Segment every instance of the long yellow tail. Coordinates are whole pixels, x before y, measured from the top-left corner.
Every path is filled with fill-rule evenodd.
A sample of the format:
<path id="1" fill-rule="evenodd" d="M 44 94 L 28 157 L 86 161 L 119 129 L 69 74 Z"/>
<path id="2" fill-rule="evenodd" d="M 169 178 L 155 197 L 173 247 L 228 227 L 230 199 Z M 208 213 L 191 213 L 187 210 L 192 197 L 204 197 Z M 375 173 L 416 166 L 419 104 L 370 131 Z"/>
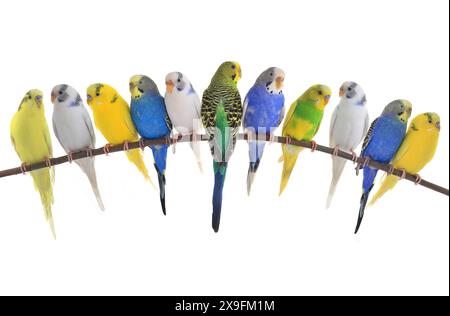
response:
<path id="1" fill-rule="evenodd" d="M 281 159 L 280 157 L 280 162 L 284 161 L 281 181 L 280 186 L 280 190 L 279 195 L 281 195 L 285 189 L 288 183 L 291 174 L 297 160 L 299 154 L 302 149 L 302 148 L 296 146 L 282 145 L 283 151 L 283 155 Z"/>
<path id="2" fill-rule="evenodd" d="M 45 217 L 49 224 L 54 239 L 56 239 L 56 235 L 54 223 L 52 213 L 52 205 L 54 201 L 52 185 L 51 172 L 49 169 L 41 169 L 30 172 L 36 189 L 40 194 L 42 204 L 44 211 Z"/>
<path id="3" fill-rule="evenodd" d="M 372 205 L 388 191 L 392 189 L 396 185 L 399 180 L 400 179 L 396 176 L 392 175 L 388 175 L 384 177 L 384 178 L 377 193 L 374 195 L 369 205 Z"/>
<path id="4" fill-rule="evenodd" d="M 151 180 L 149 176 L 147 168 L 144 162 L 142 153 L 141 153 L 140 149 L 134 149 L 126 152 L 127 156 L 130 162 L 132 162 L 144 176 L 146 180 L 150 181 L 153 186 L 155 187 L 154 183 Z"/>

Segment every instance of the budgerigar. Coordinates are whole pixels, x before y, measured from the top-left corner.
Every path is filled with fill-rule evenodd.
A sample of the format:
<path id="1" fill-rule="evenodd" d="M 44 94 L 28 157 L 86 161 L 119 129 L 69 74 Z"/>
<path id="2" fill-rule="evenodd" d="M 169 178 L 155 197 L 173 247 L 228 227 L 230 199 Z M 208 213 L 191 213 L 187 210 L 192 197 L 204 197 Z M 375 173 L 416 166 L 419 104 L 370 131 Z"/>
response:
<path id="1" fill-rule="evenodd" d="M 93 111 L 94 123 L 109 143 L 105 148 L 106 153 L 110 145 L 118 145 L 123 144 L 126 150 L 126 154 L 128 158 L 138 169 L 142 173 L 146 180 L 151 181 L 140 149 L 128 150 L 128 142 L 135 142 L 139 140 L 139 136 L 133 123 L 131 118 L 129 105 L 119 94 L 114 88 L 106 84 L 97 83 L 88 87 L 87 92 L 87 102 Z"/>
<path id="2" fill-rule="evenodd" d="M 156 139 L 166 137 L 170 137 L 172 126 L 168 117 L 163 97 L 161 96 L 157 87 L 153 80 L 146 76 L 142 75 L 137 75 L 130 78 L 131 106 L 131 117 L 139 133 L 143 138 L 150 139 Z M 163 213 L 166 215 L 165 195 L 165 188 L 166 180 L 165 176 L 168 144 L 162 144 L 160 145 L 151 146 L 158 178 L 160 191 L 160 199 Z"/>
<path id="3" fill-rule="evenodd" d="M 247 94 L 244 103 L 244 114 L 243 125 L 248 137 L 249 153 L 250 161 L 247 178 L 247 193 L 250 195 L 251 188 L 255 175 L 260 164 L 265 146 L 265 141 L 258 141 L 257 139 L 262 136 L 265 140 L 267 134 L 272 136 L 273 131 L 281 124 L 284 117 L 285 106 L 284 108 L 285 98 L 282 91 L 285 75 L 281 68 L 272 67 L 262 72 L 252 87 Z"/>
<path id="4" fill-rule="evenodd" d="M 11 122 L 10 129 L 11 141 L 20 159 L 23 163 L 22 168 L 25 173 L 26 170 L 25 165 L 44 161 L 49 161 L 53 155 L 51 139 L 45 115 L 43 100 L 43 93 L 39 90 L 30 90 L 24 96 L 18 109 Z M 54 171 L 52 167 L 31 171 L 31 175 L 36 189 L 39 192 L 44 211 L 45 216 L 50 226 L 54 239 L 56 236 L 52 213 L 52 205 L 54 201 L 53 194 L 53 185 Z"/>
<path id="5" fill-rule="evenodd" d="M 71 161 L 73 153 L 85 150 L 89 151 L 95 148 L 96 140 L 94 129 L 91 119 L 84 105 L 81 97 L 77 91 L 72 87 L 66 84 L 62 84 L 54 87 L 51 94 L 51 100 L 54 105 L 53 114 L 53 129 L 56 136 Z M 75 160 L 75 161 L 88 178 L 98 203 L 100 209 L 104 211 L 104 205 L 98 187 L 94 161 L 94 157 Z"/>
<path id="6" fill-rule="evenodd" d="M 213 205 L 212 226 L 215 233 L 219 230 L 221 214 L 223 189 L 228 163 L 236 144 L 238 131 L 241 124 L 243 111 L 241 98 L 237 86 L 238 81 L 241 77 L 241 66 L 236 62 L 232 62 L 228 61 L 221 64 L 213 77 L 209 86 L 204 92 L 202 100 L 202 105 L 201 112 L 203 124 L 210 139 L 209 143 L 213 157 L 213 162 L 215 178 L 213 196 Z"/>
<path id="7" fill-rule="evenodd" d="M 318 84 L 311 87 L 292 104 L 286 116 L 282 132 L 282 136 L 301 141 L 312 141 L 318 131 L 324 114 L 324 110 L 331 96 L 331 89 L 327 86 Z M 292 145 L 288 143 L 282 145 L 283 156 L 280 158 L 280 162 L 284 162 L 280 187 L 280 195 L 282 194 L 288 183 L 291 174 L 297 160 L 299 154 L 303 148 Z M 315 141 L 312 148 L 316 147 Z"/>
<path id="8" fill-rule="evenodd" d="M 405 137 L 400 147 L 392 160 L 392 165 L 394 168 L 401 169 L 411 174 L 417 174 L 416 184 L 420 182 L 422 178 L 418 174 L 425 166 L 429 162 L 433 159 L 437 148 L 440 131 L 440 118 L 438 114 L 434 113 L 424 113 L 415 117 L 411 122 Z M 388 191 L 392 189 L 396 185 L 400 178 L 394 175 L 387 174 L 383 180 L 378 191 L 374 196 L 370 204 L 374 203 Z"/>
<path id="9" fill-rule="evenodd" d="M 367 161 L 371 160 L 386 164 L 390 163 L 402 142 L 406 132 L 407 124 L 412 112 L 412 104 L 406 100 L 395 100 L 388 104 L 384 109 L 381 115 L 372 123 L 364 140 L 361 155 Z M 378 170 L 364 164 L 358 165 L 357 170 L 363 168 L 363 192 L 360 201 L 360 206 L 357 224 L 355 234 L 358 232 L 364 215 L 365 208 L 377 174 Z"/>
<path id="10" fill-rule="evenodd" d="M 183 136 L 192 135 L 193 141 L 190 143 L 200 169 L 202 172 L 202 167 L 199 142 L 197 141 L 201 126 L 201 103 L 199 97 L 188 78 L 180 72 L 172 72 L 167 75 L 165 80 L 166 86 L 165 101 L 167 112 L 175 130 Z"/>
<path id="11" fill-rule="evenodd" d="M 356 159 L 355 148 L 360 144 L 367 132 L 369 125 L 369 117 L 366 105 L 366 96 L 361 86 L 354 82 L 346 82 L 341 86 L 339 94 L 341 98 L 340 102 L 334 110 L 331 120 L 329 138 L 330 147 L 335 149 L 335 153 L 340 150 L 351 152 Z M 329 208 L 338 183 L 347 161 L 335 155 L 332 158 L 332 180 L 330 186 L 326 207 Z"/>

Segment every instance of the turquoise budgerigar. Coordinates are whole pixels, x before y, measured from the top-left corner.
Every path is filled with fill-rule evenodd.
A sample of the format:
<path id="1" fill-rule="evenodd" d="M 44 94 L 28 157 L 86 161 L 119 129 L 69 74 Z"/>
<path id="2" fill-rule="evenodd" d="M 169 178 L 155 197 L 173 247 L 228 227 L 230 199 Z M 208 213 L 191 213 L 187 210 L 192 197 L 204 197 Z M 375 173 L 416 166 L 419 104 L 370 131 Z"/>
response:
<path id="1" fill-rule="evenodd" d="M 261 74 L 247 94 L 244 103 L 244 114 L 243 125 L 248 137 L 249 153 L 250 161 L 247 178 L 247 193 L 250 195 L 251 188 L 255 175 L 260 164 L 265 146 L 265 139 L 268 134 L 272 139 L 274 130 L 280 125 L 284 117 L 285 109 L 284 105 L 285 98 L 282 90 L 285 76 L 284 71 L 279 68 L 274 67 L 270 67 Z M 257 140 L 261 135 L 264 138 L 261 142 Z"/>
<path id="2" fill-rule="evenodd" d="M 412 104 L 406 100 L 395 100 L 387 105 L 381 115 L 372 123 L 364 140 L 361 155 L 367 161 L 372 160 L 386 164 L 390 163 L 400 146 L 405 136 L 408 121 L 412 112 Z M 360 200 L 360 206 L 357 224 L 355 234 L 358 232 L 364 215 L 365 208 L 378 171 L 379 170 L 366 165 L 358 165 L 357 170 L 363 168 L 363 193 Z"/>
<path id="3" fill-rule="evenodd" d="M 212 226 L 215 232 L 219 231 L 222 205 L 222 196 L 224 184 L 228 163 L 236 144 L 238 130 L 241 124 L 243 110 L 241 98 L 236 84 L 241 77 L 241 66 L 236 62 L 224 62 L 218 69 L 213 77 L 209 86 L 204 92 L 202 100 L 201 114 L 203 124 L 210 139 L 209 143 L 213 157 L 215 179 L 213 197 L 213 207 Z"/>
<path id="4" fill-rule="evenodd" d="M 165 107 L 164 99 L 160 94 L 158 89 L 154 81 L 148 77 L 143 75 L 135 75 L 130 80 L 130 91 L 132 96 L 130 109 L 132 121 L 135 125 L 138 132 L 144 139 L 156 139 L 166 137 L 170 137 L 172 126 Z M 166 215 L 165 190 L 166 179 L 165 176 L 168 144 L 162 144 L 160 145 L 151 146 L 158 178 L 160 191 L 160 198 L 163 214 Z"/>

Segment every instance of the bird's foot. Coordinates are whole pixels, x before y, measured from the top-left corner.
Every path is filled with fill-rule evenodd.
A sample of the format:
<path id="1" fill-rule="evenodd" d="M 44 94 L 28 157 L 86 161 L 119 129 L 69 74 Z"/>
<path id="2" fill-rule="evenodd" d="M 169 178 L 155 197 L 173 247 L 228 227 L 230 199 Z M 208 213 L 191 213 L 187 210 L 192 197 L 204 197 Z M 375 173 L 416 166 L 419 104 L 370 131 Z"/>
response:
<path id="1" fill-rule="evenodd" d="M 45 159 L 45 163 L 47 167 L 47 168 L 51 168 L 52 167 L 52 163 L 50 158 L 46 157 Z"/>
<path id="2" fill-rule="evenodd" d="M 106 156 L 108 156 L 110 152 L 110 148 L 112 147 L 112 144 L 108 144 L 110 143 L 106 144 L 103 148 L 103 151 Z"/>
<path id="3" fill-rule="evenodd" d="M 174 155 L 176 152 L 176 146 L 179 140 L 181 139 L 182 135 L 180 134 L 174 134 L 171 139 L 172 147 L 173 145 L 172 150 Z"/>
<path id="4" fill-rule="evenodd" d="M 139 148 L 143 151 L 144 151 L 146 146 L 145 143 L 145 139 L 143 138 L 142 137 L 139 141 Z"/>
<path id="5" fill-rule="evenodd" d="M 269 143 L 271 146 L 274 142 L 275 144 L 276 138 L 277 137 L 273 134 L 269 134 Z"/>
<path id="6" fill-rule="evenodd" d="M 127 152 L 129 151 L 129 142 L 127 141 L 126 140 L 123 144 L 123 150 Z"/>
<path id="7" fill-rule="evenodd" d="M 393 174 L 393 173 L 395 170 L 394 166 L 391 164 L 389 164 L 389 170 L 386 172 L 389 174 Z"/>
<path id="8" fill-rule="evenodd" d="M 370 159 L 368 158 L 364 158 L 364 160 L 362 164 L 363 169 L 364 168 L 368 166 L 370 162 Z"/>
<path id="9" fill-rule="evenodd" d="M 68 161 L 71 165 L 72 164 L 74 159 L 73 158 L 73 154 L 74 154 L 71 150 L 70 153 L 69 151 L 67 155 L 68 157 Z"/>
<path id="10" fill-rule="evenodd" d="M 335 146 L 333 149 L 332 155 L 334 156 L 338 156 L 340 150 L 338 146 Z"/>
<path id="11" fill-rule="evenodd" d="M 86 153 L 87 157 L 92 159 L 94 157 L 93 150 L 91 147 L 87 147 L 85 151 L 86 151 Z"/>
<path id="12" fill-rule="evenodd" d="M 418 174 L 416 174 L 415 185 L 419 185 L 422 181 L 422 177 Z"/>
<path id="13" fill-rule="evenodd" d="M 315 141 L 311 141 L 311 152 L 315 152 L 317 150 L 318 146 L 318 145 Z"/>
<path id="14" fill-rule="evenodd" d="M 354 165 L 356 163 L 358 159 L 358 155 L 353 150 L 351 151 L 352 157 L 352 161 Z"/>
<path id="15" fill-rule="evenodd" d="M 291 145 L 292 141 L 292 138 L 288 136 L 286 136 L 285 139 L 285 145 Z"/>
<path id="16" fill-rule="evenodd" d="M 403 180 L 406 179 L 406 175 L 407 173 L 405 169 L 400 169 L 402 173 L 403 174 L 399 177 Z"/>
<path id="17" fill-rule="evenodd" d="M 27 167 L 26 163 L 22 163 L 20 167 L 20 169 L 23 175 L 26 175 L 27 170 L 26 166 Z"/>

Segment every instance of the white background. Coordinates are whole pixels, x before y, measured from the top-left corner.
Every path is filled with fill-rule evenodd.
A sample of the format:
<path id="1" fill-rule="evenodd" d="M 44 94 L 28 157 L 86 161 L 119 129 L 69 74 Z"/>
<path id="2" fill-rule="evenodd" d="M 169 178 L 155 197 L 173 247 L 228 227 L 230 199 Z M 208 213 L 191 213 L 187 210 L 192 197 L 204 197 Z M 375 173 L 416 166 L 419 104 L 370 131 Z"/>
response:
<path id="1" fill-rule="evenodd" d="M 214 234 L 211 228 L 212 163 L 206 144 L 202 145 L 205 174 L 200 174 L 188 145 L 180 145 L 176 155 L 169 153 L 167 176 L 167 217 L 162 217 L 158 195 L 121 153 L 97 159 L 98 176 L 107 211 L 101 215 L 84 176 L 75 165 L 63 165 L 56 168 L 54 216 L 59 240 L 53 241 L 30 177 L 18 176 L 0 179 L 0 294 L 64 294 L 259 295 L 381 295 L 449 295 L 449 198 L 404 181 L 368 211 L 359 235 L 353 235 L 359 203 L 361 182 L 348 164 L 330 211 L 324 209 L 331 173 L 330 156 L 303 151 L 283 197 L 277 197 L 281 167 L 277 162 L 281 148 L 275 144 L 267 148 L 250 199 L 246 196 L 247 144 L 240 142 L 230 164 L 224 195 L 223 215 L 220 234 Z M 166 72 L 178 70 L 186 73 L 199 93 L 205 89 L 218 65 L 227 59 L 241 62 L 243 74 L 239 87 L 243 97 L 261 71 L 270 66 L 282 67 L 286 72 L 285 93 L 288 106 L 307 88 L 316 82 L 331 86 L 334 92 L 316 142 L 327 145 L 329 122 L 340 84 L 348 79 L 358 82 L 366 91 L 371 119 L 375 118 L 390 100 L 407 97 L 414 105 L 413 116 L 429 110 L 439 112 L 442 120 L 441 140 L 435 158 L 421 173 L 424 178 L 448 187 L 449 103 L 449 18 L 447 1 L 275 1 L 142 1 L 64 1 L 2 1 L 0 5 L 0 127 L 0 168 L 5 169 L 20 164 L 9 140 L 9 123 L 26 91 L 35 87 L 43 90 L 49 123 L 52 110 L 49 95 L 54 84 L 67 83 L 77 88 L 84 97 L 87 85 L 100 81 L 111 84 L 128 100 L 128 77 L 141 72 L 151 76 L 163 91 Z M 150 151 L 146 152 L 146 161 L 156 182 Z M 54 137 L 55 156 L 63 155 L 63 151 Z M 106 143 L 98 132 L 98 146 Z"/>

